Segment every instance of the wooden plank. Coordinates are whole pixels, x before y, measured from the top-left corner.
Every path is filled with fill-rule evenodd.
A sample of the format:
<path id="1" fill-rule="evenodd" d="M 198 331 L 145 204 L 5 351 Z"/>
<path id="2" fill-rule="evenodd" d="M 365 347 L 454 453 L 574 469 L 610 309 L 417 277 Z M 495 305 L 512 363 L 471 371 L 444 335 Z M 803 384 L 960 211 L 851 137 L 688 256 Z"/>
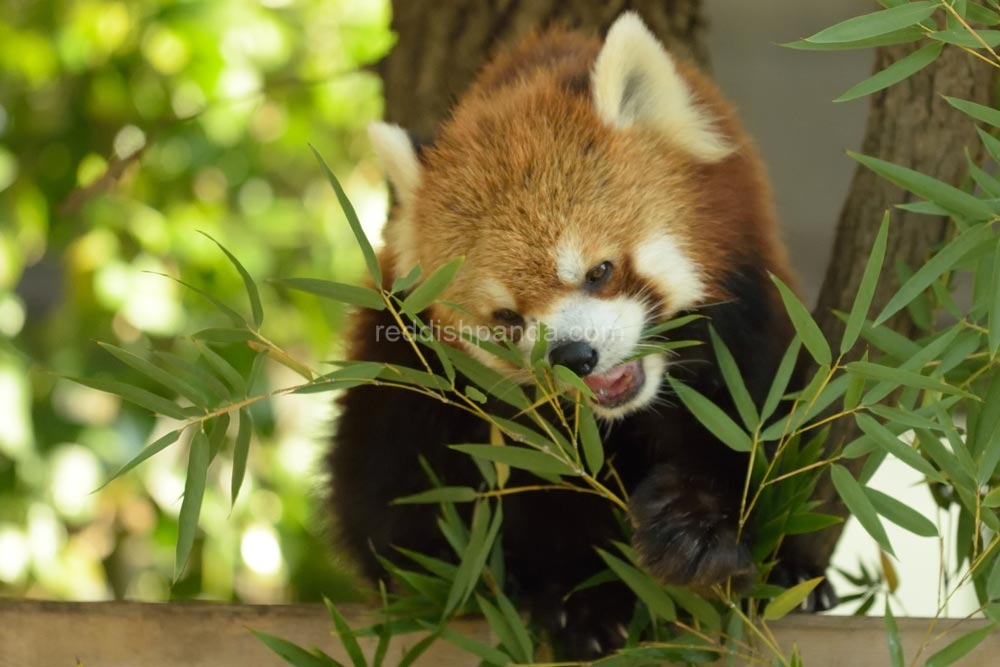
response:
<path id="1" fill-rule="evenodd" d="M 207 603 L 173 603 L 169 604 L 122 602 L 75 603 L 22 600 L 0 600 L 0 667 L 74 667 L 78 660 L 86 667 L 281 667 L 286 664 L 250 634 L 249 629 L 261 630 L 307 646 L 318 646 L 337 659 L 350 662 L 331 632 L 332 624 L 324 608 L 318 605 L 231 605 Z M 778 644 L 787 652 L 797 645 L 807 667 L 883 667 L 889 664 L 885 632 L 880 618 L 793 615 L 771 626 Z M 930 619 L 901 618 L 898 622 L 908 663 L 927 637 L 928 644 L 918 664 L 960 634 L 982 626 L 985 621 L 938 621 L 929 635 Z M 473 667 L 478 661 L 441 640 L 417 664 L 423 667 Z M 995 667 L 1000 650 L 1000 633 L 991 636 L 959 663 L 959 667 Z M 485 624 L 471 620 L 452 625 L 458 631 L 488 643 L 490 636 Z M 371 619 L 369 609 L 347 605 L 341 610 L 352 624 L 362 625 Z M 395 641 L 385 665 L 395 665 L 405 648 L 420 638 L 411 636 Z M 370 653 L 374 642 L 364 644 Z"/>

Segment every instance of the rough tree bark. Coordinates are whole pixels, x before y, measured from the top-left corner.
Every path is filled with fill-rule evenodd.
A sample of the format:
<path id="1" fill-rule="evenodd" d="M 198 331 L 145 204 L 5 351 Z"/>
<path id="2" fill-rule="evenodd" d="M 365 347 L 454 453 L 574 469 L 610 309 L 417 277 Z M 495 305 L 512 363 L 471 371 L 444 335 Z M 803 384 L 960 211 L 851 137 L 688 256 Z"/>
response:
<path id="1" fill-rule="evenodd" d="M 462 0 L 445 4 L 429 0 L 393 0 L 392 28 L 398 35 L 398 44 L 378 68 L 385 86 L 386 118 L 428 138 L 496 45 L 512 41 L 530 31 L 555 24 L 603 33 L 622 10 L 635 9 L 672 52 L 689 57 L 706 67 L 709 59 L 705 41 L 706 24 L 700 0 L 571 0 Z M 936 63 L 905 82 L 873 96 L 861 152 L 907 166 L 954 185 L 960 183 L 967 173 L 962 147 L 967 147 L 976 158 L 980 149 L 973 124 L 941 99 L 943 94 L 990 104 L 994 77 L 992 67 L 950 46 Z M 849 311 L 884 211 L 913 197 L 859 166 L 840 217 L 833 252 L 814 315 L 830 341 L 839 341 L 843 329 L 833 310 Z M 948 221 L 894 210 L 887 257 L 916 268 L 949 233 Z M 871 310 L 878 313 L 899 285 L 889 265 L 876 294 Z M 819 535 L 809 534 L 810 547 L 829 557 L 841 532 L 835 527 Z M 913 51 L 912 45 L 882 47 L 875 58 L 878 70 Z M 826 478 L 818 493 L 828 501 L 827 511 L 845 514 Z M 835 426 L 835 442 L 850 437 L 853 421 L 845 420 Z M 903 314 L 889 322 L 896 330 L 912 334 L 914 326 Z"/>
<path id="2" fill-rule="evenodd" d="M 638 11 L 652 31 L 674 52 L 697 61 L 704 68 L 708 63 L 708 53 L 704 38 L 706 25 L 701 9 L 701 0 L 461 0 L 445 3 L 433 0 L 393 0 L 392 28 L 398 35 L 397 45 L 378 67 L 383 80 L 386 102 L 386 120 L 401 125 L 419 137 L 429 137 L 496 46 L 514 41 L 531 31 L 555 25 L 603 34 L 620 13 L 627 10 Z"/>

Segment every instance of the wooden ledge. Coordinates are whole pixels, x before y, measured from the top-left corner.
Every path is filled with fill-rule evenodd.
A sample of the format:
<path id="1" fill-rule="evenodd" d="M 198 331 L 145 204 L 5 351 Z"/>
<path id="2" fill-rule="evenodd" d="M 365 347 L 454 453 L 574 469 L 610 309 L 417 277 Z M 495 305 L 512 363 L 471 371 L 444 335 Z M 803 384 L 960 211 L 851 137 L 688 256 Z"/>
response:
<path id="1" fill-rule="evenodd" d="M 287 667 L 285 663 L 250 634 L 249 629 L 261 630 L 306 646 L 316 646 L 350 665 L 346 655 L 331 635 L 332 623 L 322 605 L 239 605 L 204 603 L 159 603 L 113 602 L 77 603 L 0 599 L 0 667 L 74 667 L 78 660 L 85 667 Z M 779 643 L 787 651 L 797 645 L 807 667 L 884 667 L 890 663 L 882 618 L 794 615 L 770 625 Z M 929 645 L 918 664 L 958 636 L 986 624 L 981 619 L 962 622 L 947 619 L 936 622 Z M 479 662 L 441 640 L 417 664 L 422 667 L 472 667 Z M 898 624 L 908 665 L 932 624 L 928 619 L 900 618 Z M 996 667 L 1000 653 L 1000 632 L 991 636 L 957 664 L 963 667 Z M 453 624 L 454 629 L 483 641 L 490 641 L 486 624 L 472 620 Z M 352 624 L 362 625 L 370 619 L 369 608 L 345 605 L 341 610 Z M 386 663 L 391 666 L 416 638 L 408 637 L 394 643 Z"/>

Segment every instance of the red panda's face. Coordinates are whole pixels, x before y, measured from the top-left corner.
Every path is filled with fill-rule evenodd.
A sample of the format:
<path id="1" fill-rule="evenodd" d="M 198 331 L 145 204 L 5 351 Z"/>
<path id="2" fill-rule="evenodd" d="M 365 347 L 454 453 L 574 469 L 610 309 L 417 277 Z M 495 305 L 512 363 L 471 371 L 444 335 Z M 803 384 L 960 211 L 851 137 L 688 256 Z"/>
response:
<path id="1" fill-rule="evenodd" d="M 381 124 L 372 128 L 372 138 L 396 190 L 400 204 L 385 233 L 394 275 L 402 275 L 418 264 L 426 274 L 454 258 L 465 256 L 463 267 L 442 298 L 460 305 L 462 310 L 435 305 L 431 316 L 449 340 L 501 329 L 528 355 L 544 329 L 549 360 L 577 372 L 595 393 L 595 411 L 604 418 L 615 418 L 652 403 L 660 388 L 668 360 L 662 353 L 644 355 L 643 330 L 677 313 L 722 296 L 715 287 L 725 239 L 714 216 L 704 168 L 731 155 L 728 139 L 696 102 L 671 60 L 637 20 L 618 22 L 600 53 L 569 68 L 517 70 L 518 62 L 494 64 L 459 105 L 433 145 L 418 159 L 402 129 Z M 517 376 L 517 371 L 495 357 L 475 349 L 482 361 Z M 589 89 L 566 82 L 588 76 L 592 64 Z M 503 73 L 513 66 L 516 76 Z"/>

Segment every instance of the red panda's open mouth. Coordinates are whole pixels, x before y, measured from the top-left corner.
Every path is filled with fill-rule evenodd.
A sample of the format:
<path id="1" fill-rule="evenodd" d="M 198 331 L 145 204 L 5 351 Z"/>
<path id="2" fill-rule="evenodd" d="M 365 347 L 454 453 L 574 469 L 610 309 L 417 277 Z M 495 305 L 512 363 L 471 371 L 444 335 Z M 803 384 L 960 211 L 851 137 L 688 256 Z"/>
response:
<path id="1" fill-rule="evenodd" d="M 637 359 L 632 361 L 616 365 L 601 375 L 587 375 L 582 379 L 594 393 L 596 402 L 603 407 L 616 407 L 627 403 L 635 397 L 645 382 L 645 378 L 641 360 Z"/>

